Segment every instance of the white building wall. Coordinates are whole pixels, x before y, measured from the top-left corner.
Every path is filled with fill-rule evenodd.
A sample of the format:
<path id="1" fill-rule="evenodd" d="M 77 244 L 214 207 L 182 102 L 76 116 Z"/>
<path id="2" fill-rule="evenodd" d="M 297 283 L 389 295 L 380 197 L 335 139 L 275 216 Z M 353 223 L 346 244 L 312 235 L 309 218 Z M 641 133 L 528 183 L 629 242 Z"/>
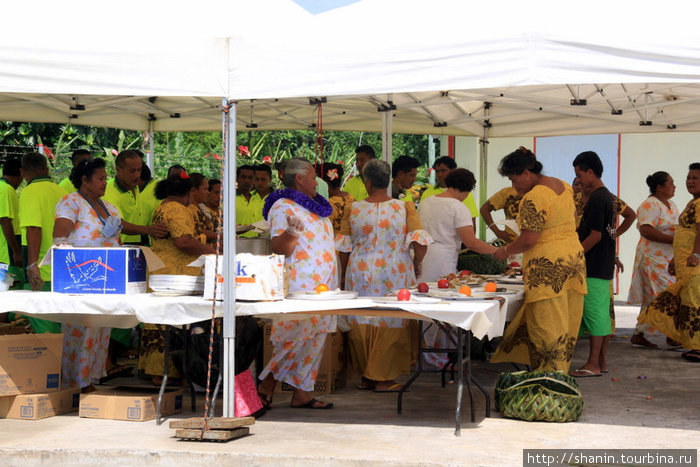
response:
<path id="1" fill-rule="evenodd" d="M 648 175 L 660 170 L 668 171 L 673 177 L 677 187 L 674 202 L 681 211 L 691 198 L 685 187 L 685 181 L 688 165 L 693 162 L 700 162 L 700 133 L 661 133 L 657 134 L 622 134 L 620 149 L 620 172 L 619 195 L 634 211 L 645 200 L 649 193 L 645 180 Z M 487 197 L 509 184 L 508 179 L 499 175 L 497 170 L 500 159 L 520 146 L 533 148 L 533 137 L 519 137 L 517 138 L 492 138 L 488 146 L 487 189 Z M 616 300 L 626 300 L 632 273 L 635 248 L 640 237 L 635 224 L 620 240 L 620 258 L 626 269 L 619 277 Z M 455 158 L 458 166 L 471 170 L 479 181 L 479 137 L 456 137 Z M 441 143 L 442 155 L 447 154 L 447 138 L 443 137 Z M 485 200 L 478 196 L 480 186 L 476 186 L 475 193 L 479 207 Z M 495 213 L 494 220 L 503 219 L 502 213 Z M 487 241 L 495 238 L 487 229 Z"/>

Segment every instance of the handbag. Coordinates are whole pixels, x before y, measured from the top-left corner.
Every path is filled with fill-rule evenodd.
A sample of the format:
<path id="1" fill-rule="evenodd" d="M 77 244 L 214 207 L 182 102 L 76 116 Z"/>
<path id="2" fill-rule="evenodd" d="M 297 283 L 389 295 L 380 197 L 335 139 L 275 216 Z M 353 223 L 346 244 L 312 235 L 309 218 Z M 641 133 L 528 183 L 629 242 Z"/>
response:
<path id="1" fill-rule="evenodd" d="M 566 422 L 578 420 L 582 412 L 584 403 L 577 383 L 575 379 L 561 372 L 544 370 L 544 371 L 501 373 L 495 386 L 495 400 L 496 408 L 505 417 L 531 421 Z"/>

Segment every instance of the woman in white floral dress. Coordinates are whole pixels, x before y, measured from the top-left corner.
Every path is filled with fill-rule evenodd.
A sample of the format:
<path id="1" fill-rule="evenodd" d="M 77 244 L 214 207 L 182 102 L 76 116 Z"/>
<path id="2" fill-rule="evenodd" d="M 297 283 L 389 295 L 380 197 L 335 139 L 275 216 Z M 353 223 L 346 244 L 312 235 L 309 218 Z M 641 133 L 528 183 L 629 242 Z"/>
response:
<path id="1" fill-rule="evenodd" d="M 56 217 L 53 234 L 56 243 L 85 247 L 118 247 L 121 222 L 119 212 L 113 205 L 100 199 L 105 192 L 106 182 L 105 162 L 101 158 L 85 160 L 76 166 L 71 173 L 70 179 L 78 190 L 63 197 L 56 206 L 55 213 Z M 62 377 L 64 386 L 79 387 L 86 392 L 94 389 L 93 385 L 104 376 L 111 328 L 77 325 L 63 323 L 62 326 L 63 340 Z"/>
<path id="2" fill-rule="evenodd" d="M 679 212 L 677 206 L 670 200 L 675 194 L 675 185 L 673 179 L 667 172 L 659 171 L 647 177 L 646 182 L 650 189 L 650 195 L 639 207 L 637 211 L 637 224 L 641 235 L 636 249 L 633 273 L 628 298 L 628 303 L 635 304 L 641 304 L 640 313 L 652 302 L 657 295 L 676 281 L 675 277 L 668 272 L 668 265 L 673 257 L 673 238 L 679 222 Z M 638 322 L 630 339 L 632 344 L 655 349 L 657 345 L 646 339 L 645 332 L 650 332 L 649 326 Z"/>
<path id="3" fill-rule="evenodd" d="M 285 256 L 285 270 L 288 275 L 290 292 L 311 291 L 321 284 L 327 285 L 331 290 L 337 287 L 337 268 L 332 225 L 328 217 L 333 209 L 326 199 L 316 193 L 317 184 L 313 165 L 300 159 L 291 159 L 286 163 L 283 182 L 287 188 L 273 192 L 267 198 L 263 212 L 270 226 L 272 251 Z M 273 349 L 271 359 L 260 375 L 262 382 L 257 389 L 265 407 L 270 407 L 277 380 L 290 384 L 294 389 L 291 404 L 293 408 L 330 409 L 333 404 L 320 401 L 311 397 L 307 392 L 313 390 L 322 355 L 327 333 L 335 331 L 337 319 L 333 316 L 312 316 L 305 319 L 284 320 L 273 323 L 271 334 Z"/>
<path id="4" fill-rule="evenodd" d="M 414 286 L 430 237 L 423 228 L 412 201 L 406 202 L 390 198 L 387 193 L 391 170 L 386 162 L 374 158 L 363 167 L 364 184 L 369 195 L 366 199 L 352 203 L 344 212 L 340 231 L 336 237 L 336 247 L 341 253 L 341 264 L 347 263 L 347 273 L 342 275 L 347 289 L 356 291 L 365 296 L 385 296 L 394 290 Z M 411 335 L 407 320 L 399 318 L 370 318 L 359 316 L 349 316 L 351 361 L 363 377 L 360 389 L 373 389 L 378 392 L 397 392 L 401 387 L 393 378 L 409 371 L 412 357 Z M 412 259 L 410 253 L 410 247 L 415 251 Z"/>

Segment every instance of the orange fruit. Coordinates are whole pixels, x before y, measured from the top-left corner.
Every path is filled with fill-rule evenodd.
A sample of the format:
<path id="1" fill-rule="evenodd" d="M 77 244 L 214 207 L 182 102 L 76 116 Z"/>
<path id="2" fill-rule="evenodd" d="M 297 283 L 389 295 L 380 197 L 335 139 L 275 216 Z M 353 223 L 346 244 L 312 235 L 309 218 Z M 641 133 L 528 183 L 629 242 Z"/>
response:
<path id="1" fill-rule="evenodd" d="M 465 286 L 460 287 L 459 292 L 459 293 L 467 296 L 471 296 L 472 295 L 472 291 L 470 287 L 465 285 Z"/>
<path id="2" fill-rule="evenodd" d="M 314 289 L 315 291 L 315 292 L 319 294 L 323 292 L 326 292 L 330 290 L 327 284 L 320 284 Z"/>
<path id="3" fill-rule="evenodd" d="M 487 292 L 496 292 L 497 288 L 497 284 L 494 282 L 489 282 L 485 284 L 484 289 Z"/>

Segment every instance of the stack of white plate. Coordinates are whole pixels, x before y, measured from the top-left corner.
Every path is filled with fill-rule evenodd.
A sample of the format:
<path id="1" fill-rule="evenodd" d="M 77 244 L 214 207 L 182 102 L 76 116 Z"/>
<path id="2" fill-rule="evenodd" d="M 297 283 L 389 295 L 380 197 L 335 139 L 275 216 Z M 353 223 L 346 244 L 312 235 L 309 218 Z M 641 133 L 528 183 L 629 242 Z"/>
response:
<path id="1" fill-rule="evenodd" d="M 175 275 L 149 275 L 149 287 L 156 295 L 190 295 L 198 292 L 201 293 L 204 289 L 204 276 Z"/>

